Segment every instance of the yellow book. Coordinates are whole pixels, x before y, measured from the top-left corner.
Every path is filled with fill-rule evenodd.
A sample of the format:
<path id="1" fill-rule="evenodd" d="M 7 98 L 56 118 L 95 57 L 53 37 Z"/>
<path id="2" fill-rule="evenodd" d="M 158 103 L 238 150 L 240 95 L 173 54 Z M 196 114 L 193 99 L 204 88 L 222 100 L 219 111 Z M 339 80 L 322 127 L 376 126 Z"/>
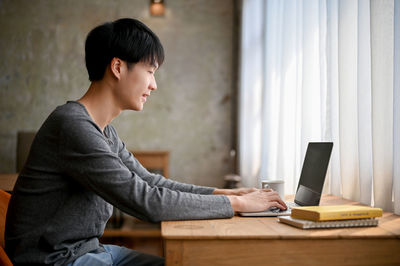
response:
<path id="1" fill-rule="evenodd" d="M 334 206 L 314 206 L 300 207 L 296 207 L 291 210 L 291 217 L 299 219 L 302 219 L 314 221 L 322 221 L 339 220 L 358 219 L 380 217 L 382 216 L 382 209 L 365 206 L 349 205 L 336 205 Z"/>

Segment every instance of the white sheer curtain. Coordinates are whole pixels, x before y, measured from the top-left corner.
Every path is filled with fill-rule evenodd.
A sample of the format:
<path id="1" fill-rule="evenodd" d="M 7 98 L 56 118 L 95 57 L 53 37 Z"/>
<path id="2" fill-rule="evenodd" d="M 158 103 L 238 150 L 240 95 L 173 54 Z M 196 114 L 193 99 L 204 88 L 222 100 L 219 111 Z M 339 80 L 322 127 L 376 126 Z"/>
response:
<path id="1" fill-rule="evenodd" d="M 239 118 L 239 169 L 245 186 L 259 186 L 260 178 L 284 179 L 286 193 L 295 193 L 307 143 L 311 141 L 334 141 L 334 147 L 324 193 L 330 193 L 400 213 L 400 96 L 399 92 L 400 80 L 400 43 L 399 0 L 358 1 L 354 0 L 308 0 L 304 1 L 292 0 L 242 0 L 242 25 Z"/>

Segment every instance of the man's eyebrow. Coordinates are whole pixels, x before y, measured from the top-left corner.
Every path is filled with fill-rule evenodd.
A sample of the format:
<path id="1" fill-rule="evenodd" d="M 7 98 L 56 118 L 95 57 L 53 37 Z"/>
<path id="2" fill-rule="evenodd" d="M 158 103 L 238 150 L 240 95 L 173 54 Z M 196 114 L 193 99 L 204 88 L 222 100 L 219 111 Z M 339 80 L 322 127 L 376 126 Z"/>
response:
<path id="1" fill-rule="evenodd" d="M 151 63 L 150 66 L 155 67 L 153 68 L 158 69 L 158 64 L 156 63 Z"/>

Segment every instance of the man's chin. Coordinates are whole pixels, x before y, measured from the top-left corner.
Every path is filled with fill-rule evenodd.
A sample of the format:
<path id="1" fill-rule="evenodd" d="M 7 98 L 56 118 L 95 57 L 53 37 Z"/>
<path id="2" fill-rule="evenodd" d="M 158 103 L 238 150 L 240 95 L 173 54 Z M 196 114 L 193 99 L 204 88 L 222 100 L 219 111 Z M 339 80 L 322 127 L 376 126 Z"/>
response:
<path id="1" fill-rule="evenodd" d="M 139 106 L 133 106 L 130 108 L 128 109 L 135 111 L 143 111 L 144 108 L 143 107 L 145 106 L 141 105 Z"/>

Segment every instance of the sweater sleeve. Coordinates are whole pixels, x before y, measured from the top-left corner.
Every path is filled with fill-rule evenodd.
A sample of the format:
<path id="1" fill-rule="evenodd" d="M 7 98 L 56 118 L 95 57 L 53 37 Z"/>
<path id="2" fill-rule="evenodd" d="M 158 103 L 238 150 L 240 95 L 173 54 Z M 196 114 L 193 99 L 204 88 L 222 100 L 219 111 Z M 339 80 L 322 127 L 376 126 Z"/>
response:
<path id="1" fill-rule="evenodd" d="M 125 144 L 118 138 L 119 156 L 126 167 L 131 171 L 138 175 L 151 186 L 154 187 L 154 186 L 168 188 L 174 190 L 183 192 L 187 192 L 197 194 L 203 194 L 207 195 L 212 194 L 215 188 L 203 186 L 198 186 L 190 184 L 187 184 L 171 180 L 164 177 L 162 175 L 150 173 L 147 169 L 143 167 L 140 163 L 126 148 Z"/>
<path id="2" fill-rule="evenodd" d="M 146 181 L 134 171 L 128 168 L 116 152 L 111 150 L 109 140 L 89 121 L 82 119 L 77 119 L 73 121 L 65 121 L 60 134 L 59 143 L 60 167 L 66 175 L 74 179 L 83 186 L 93 191 L 108 202 L 125 212 L 142 219 L 155 222 L 165 220 L 205 219 L 233 217 L 234 213 L 228 198 L 222 195 L 205 195 L 190 193 L 176 189 L 181 185 L 161 181 L 166 178 L 145 175 Z M 132 166 L 138 161 L 131 159 Z M 185 185 L 182 190 L 188 189 Z M 143 174 L 140 170 L 138 174 Z"/>

